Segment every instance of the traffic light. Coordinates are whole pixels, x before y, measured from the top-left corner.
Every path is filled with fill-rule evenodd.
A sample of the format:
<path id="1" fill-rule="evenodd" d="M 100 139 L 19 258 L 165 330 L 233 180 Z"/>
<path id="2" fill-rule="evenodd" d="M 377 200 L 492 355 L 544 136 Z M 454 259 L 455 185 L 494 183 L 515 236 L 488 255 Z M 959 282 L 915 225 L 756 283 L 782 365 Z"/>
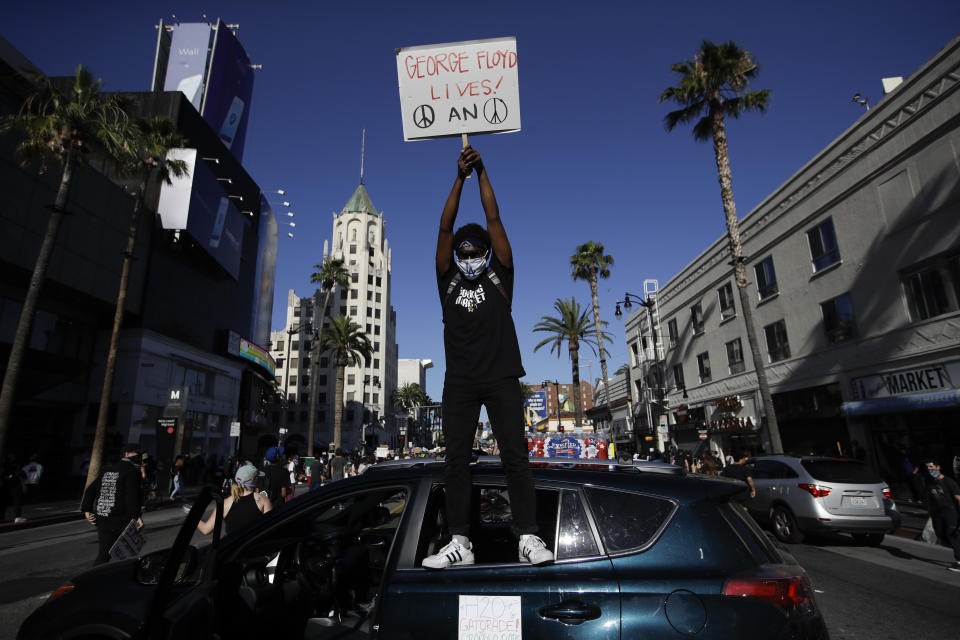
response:
<path id="1" fill-rule="evenodd" d="M 558 425 L 558 431 L 559 433 L 563 433 L 564 431 L 564 427 L 561 422 Z"/>

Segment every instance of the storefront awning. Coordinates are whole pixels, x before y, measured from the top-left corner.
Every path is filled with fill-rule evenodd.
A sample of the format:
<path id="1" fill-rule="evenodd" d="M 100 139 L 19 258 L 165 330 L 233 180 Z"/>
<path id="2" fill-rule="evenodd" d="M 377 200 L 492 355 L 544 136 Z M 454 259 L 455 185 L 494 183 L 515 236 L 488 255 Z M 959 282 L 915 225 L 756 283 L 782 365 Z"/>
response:
<path id="1" fill-rule="evenodd" d="M 868 415 L 945 408 L 960 408 L 960 389 L 940 392 L 893 397 L 889 397 L 860 401 L 846 402 L 841 405 L 841 413 L 846 416 Z"/>

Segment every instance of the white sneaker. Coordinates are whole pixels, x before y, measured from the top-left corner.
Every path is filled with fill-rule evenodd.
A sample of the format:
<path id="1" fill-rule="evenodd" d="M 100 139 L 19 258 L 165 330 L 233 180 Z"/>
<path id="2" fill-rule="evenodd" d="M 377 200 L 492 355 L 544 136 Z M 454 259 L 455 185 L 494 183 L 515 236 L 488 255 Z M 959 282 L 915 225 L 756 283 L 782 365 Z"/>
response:
<path id="1" fill-rule="evenodd" d="M 24 517 L 17 517 L 13 520 L 15 524 L 19 524 L 27 522 L 27 519 Z"/>
<path id="2" fill-rule="evenodd" d="M 524 562 L 528 562 L 533 565 L 541 565 L 553 562 L 554 556 L 552 552 L 546 548 L 545 543 L 538 536 L 532 535 L 521 535 L 519 545 L 519 561 Z"/>
<path id="3" fill-rule="evenodd" d="M 450 566 L 467 565 L 474 565 L 474 555 L 472 551 L 472 546 L 467 538 L 463 536 L 454 536 L 452 540 L 435 554 L 427 557 L 423 560 L 422 564 L 425 568 L 436 569 L 442 569 Z"/>

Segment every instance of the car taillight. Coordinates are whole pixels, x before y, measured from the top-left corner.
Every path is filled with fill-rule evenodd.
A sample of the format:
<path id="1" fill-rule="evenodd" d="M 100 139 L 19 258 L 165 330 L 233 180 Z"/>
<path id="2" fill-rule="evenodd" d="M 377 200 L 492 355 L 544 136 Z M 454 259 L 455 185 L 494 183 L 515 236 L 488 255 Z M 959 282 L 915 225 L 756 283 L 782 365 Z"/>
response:
<path id="1" fill-rule="evenodd" d="M 794 574 L 775 572 L 764 572 L 756 575 L 740 576 L 730 579 L 724 587 L 724 595 L 734 597 L 742 597 L 762 600 L 788 610 L 797 610 L 805 612 L 815 609 L 812 586 L 805 574 Z"/>
<path id="2" fill-rule="evenodd" d="M 892 493 L 889 487 L 883 487 L 882 489 L 882 493 L 885 498 L 889 499 L 893 499 Z"/>
<path id="3" fill-rule="evenodd" d="M 805 490 L 810 493 L 813 497 L 817 498 L 824 497 L 830 494 L 832 490 L 831 488 L 826 486 L 806 483 L 798 483 L 798 487 Z"/>

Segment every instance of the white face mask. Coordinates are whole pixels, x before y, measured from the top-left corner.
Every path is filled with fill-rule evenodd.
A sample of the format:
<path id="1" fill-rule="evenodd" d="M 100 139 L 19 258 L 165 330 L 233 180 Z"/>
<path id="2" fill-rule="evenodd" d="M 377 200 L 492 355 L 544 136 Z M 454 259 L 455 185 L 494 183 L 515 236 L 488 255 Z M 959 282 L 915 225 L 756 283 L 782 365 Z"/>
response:
<path id="1" fill-rule="evenodd" d="M 472 281 L 478 278 L 482 273 L 485 267 L 490 254 L 488 250 L 484 255 L 475 258 L 461 259 L 455 256 L 455 262 L 458 268 L 467 279 Z"/>

